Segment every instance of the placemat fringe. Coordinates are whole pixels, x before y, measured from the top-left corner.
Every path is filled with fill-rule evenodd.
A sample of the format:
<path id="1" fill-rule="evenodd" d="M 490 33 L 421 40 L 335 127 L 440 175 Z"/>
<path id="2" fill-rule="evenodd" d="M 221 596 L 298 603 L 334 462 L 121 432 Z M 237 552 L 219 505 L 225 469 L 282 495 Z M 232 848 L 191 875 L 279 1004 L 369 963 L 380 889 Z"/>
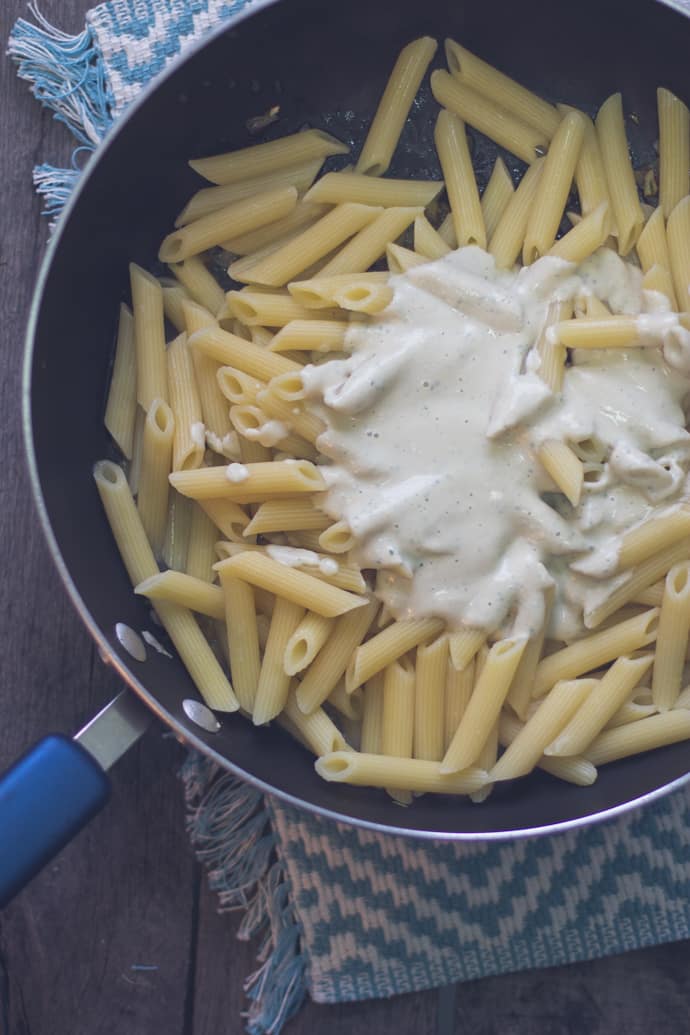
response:
<path id="1" fill-rule="evenodd" d="M 17 63 L 19 77 L 30 83 L 32 94 L 47 108 L 54 112 L 54 118 L 67 126 L 80 144 L 72 156 L 72 168 L 66 169 L 40 164 L 34 171 L 34 182 L 38 191 L 46 200 L 44 212 L 54 220 L 64 205 L 79 176 L 78 156 L 93 152 L 112 124 L 111 105 L 105 68 L 93 30 L 88 26 L 78 35 L 69 35 L 51 24 L 42 14 L 36 4 L 31 2 L 28 9 L 37 24 L 19 18 L 9 35 L 7 53 Z"/>
<path id="2" fill-rule="evenodd" d="M 188 807 L 187 828 L 197 856 L 208 870 L 209 886 L 218 894 L 220 910 L 245 909 L 245 914 L 238 933 L 239 939 L 246 940 L 255 935 L 264 935 L 258 958 L 261 967 L 247 978 L 244 986 L 251 1003 L 246 1018 L 249 1035 L 277 1035 L 287 1020 L 297 1012 L 306 995 L 306 960 L 300 949 L 300 928 L 296 918 L 283 865 L 276 855 L 277 840 L 263 794 L 224 772 L 207 759 L 191 753 L 181 772 Z"/>

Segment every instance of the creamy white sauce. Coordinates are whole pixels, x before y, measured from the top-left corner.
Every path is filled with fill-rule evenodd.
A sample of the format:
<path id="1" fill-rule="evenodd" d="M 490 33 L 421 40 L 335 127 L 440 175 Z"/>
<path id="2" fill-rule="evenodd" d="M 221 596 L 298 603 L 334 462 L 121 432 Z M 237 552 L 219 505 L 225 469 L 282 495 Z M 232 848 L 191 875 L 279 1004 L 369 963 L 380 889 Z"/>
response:
<path id="1" fill-rule="evenodd" d="M 211 450 L 233 460 L 237 460 L 241 459 L 241 455 L 239 439 L 237 432 L 233 431 L 226 433 L 222 438 L 210 430 L 206 429 L 206 442 Z"/>
<path id="2" fill-rule="evenodd" d="M 269 544 L 265 549 L 268 555 L 277 562 L 290 567 L 318 567 L 321 573 L 325 575 L 337 575 L 339 568 L 339 564 L 334 558 L 326 557 L 321 557 L 315 552 L 307 549 L 273 544 Z"/>
<path id="3" fill-rule="evenodd" d="M 245 481 L 249 476 L 249 469 L 243 464 L 234 462 L 229 464 L 226 469 L 226 477 L 229 482 L 234 483 L 240 483 Z"/>
<path id="4" fill-rule="evenodd" d="M 194 445 L 201 449 L 204 449 L 206 444 L 206 430 L 204 422 L 193 422 L 190 426 L 190 436 Z"/>
<path id="5" fill-rule="evenodd" d="M 463 624 L 528 634 L 543 621 L 544 588 L 555 584 L 550 633 L 569 638 L 582 630 L 582 613 L 610 593 L 619 576 L 612 577 L 621 532 L 687 496 L 690 446 L 682 403 L 690 387 L 690 336 L 642 285 L 640 270 L 605 248 L 579 267 L 548 257 L 517 271 L 496 270 L 491 255 L 470 246 L 391 278 L 394 301 L 367 324 L 352 324 L 345 345 L 351 356 L 303 368 L 305 391 L 328 426 L 317 442 L 327 464 L 322 469 L 329 487 L 323 507 L 333 518 L 346 520 L 356 539 L 354 557 L 363 567 L 377 569 L 377 593 L 397 617 L 439 615 L 453 627 Z M 560 395 L 552 395 L 538 376 L 539 358 L 535 345 L 551 302 L 581 299 L 590 293 L 608 303 L 613 312 L 639 315 L 639 330 L 656 341 L 656 347 L 572 351 Z M 565 501 L 536 458 L 537 449 L 547 439 L 566 440 L 586 462 L 586 487 L 577 509 Z"/>
<path id="6" fill-rule="evenodd" d="M 276 420 L 268 420 L 257 428 L 247 428 L 243 433 L 246 438 L 250 440 L 257 441 L 262 445 L 266 447 L 272 447 L 276 445 L 288 436 L 289 432 L 289 428 L 283 422 Z"/>

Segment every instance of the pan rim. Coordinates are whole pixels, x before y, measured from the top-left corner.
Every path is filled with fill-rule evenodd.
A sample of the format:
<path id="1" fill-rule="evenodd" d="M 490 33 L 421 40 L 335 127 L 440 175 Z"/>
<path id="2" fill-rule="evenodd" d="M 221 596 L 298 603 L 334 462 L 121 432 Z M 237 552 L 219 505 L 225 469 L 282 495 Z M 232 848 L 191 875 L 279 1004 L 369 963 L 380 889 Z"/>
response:
<path id="1" fill-rule="evenodd" d="M 113 666 L 123 681 L 182 742 L 208 757 L 221 768 L 265 794 L 275 797 L 292 807 L 332 821 L 390 836 L 432 841 L 469 843 L 504 842 L 563 833 L 602 823 L 649 804 L 690 783 L 690 771 L 633 799 L 576 818 L 516 830 L 472 831 L 422 830 L 368 820 L 313 803 L 273 785 L 245 770 L 216 750 L 163 706 L 158 699 L 115 652 L 80 594 L 57 542 L 40 482 L 33 431 L 31 388 L 37 327 L 47 282 L 65 229 L 94 170 L 132 117 L 160 86 L 201 50 L 255 15 L 286 0 L 251 0 L 248 5 L 188 47 L 145 87 L 118 118 L 96 150 L 64 207 L 40 265 L 30 305 L 25 336 L 21 383 L 21 417 L 24 449 L 32 495 L 44 538 L 67 595 L 105 663 Z M 687 18 L 675 4 L 662 0 L 665 5 Z"/>

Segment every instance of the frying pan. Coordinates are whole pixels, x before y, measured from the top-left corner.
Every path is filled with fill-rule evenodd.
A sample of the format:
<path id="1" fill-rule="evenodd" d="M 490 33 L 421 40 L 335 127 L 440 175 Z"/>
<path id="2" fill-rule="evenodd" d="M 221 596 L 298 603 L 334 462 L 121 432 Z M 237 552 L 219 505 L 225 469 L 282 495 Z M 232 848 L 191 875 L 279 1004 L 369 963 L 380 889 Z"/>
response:
<path id="1" fill-rule="evenodd" d="M 350 0 L 342 5 L 316 0 L 287 0 L 255 6 L 185 56 L 128 110 L 91 163 L 60 222 L 39 276 L 29 323 L 24 384 L 24 418 L 29 467 L 43 528 L 67 591 L 106 660 L 116 667 L 130 687 L 76 742 L 52 737 L 15 764 L 0 787 L 0 900 L 8 897 L 108 796 L 104 769 L 141 733 L 152 711 L 189 744 L 228 770 L 291 803 L 332 818 L 390 833 L 449 839 L 495 839 L 561 830 L 616 814 L 677 787 L 688 779 L 687 745 L 681 744 L 605 767 L 592 788 L 575 788 L 539 774 L 496 790 L 484 805 L 428 796 L 403 810 L 382 792 L 325 783 L 315 775 L 312 757 L 278 728 L 256 728 L 239 716 L 222 716 L 219 724 L 202 711 L 200 725 L 189 703 L 199 696 L 178 660 L 149 649 L 146 662 L 135 662 L 117 638 L 117 623 L 158 634 L 147 603 L 134 595 L 115 547 L 90 475 L 94 460 L 114 454 L 102 423 L 119 301 L 126 297 L 129 260 L 154 268 L 158 244 L 198 182 L 186 159 L 251 144 L 247 122 L 279 104 L 280 120 L 256 139 L 264 140 L 314 125 L 359 146 L 397 53 L 408 40 L 423 34 L 453 37 L 548 98 L 573 102 L 591 111 L 616 89 L 624 93 L 631 143 L 638 163 L 652 159 L 656 134 L 655 87 L 661 83 L 689 101 L 690 22 L 681 13 L 648 0 L 578 0 L 577 7 L 540 0 L 463 2 L 444 0 Z M 437 104 L 424 85 L 389 172 L 394 176 L 440 176 L 432 140 Z M 475 163 L 483 187 L 497 149 L 472 133 Z M 514 170 L 521 164 L 505 155 Z"/>

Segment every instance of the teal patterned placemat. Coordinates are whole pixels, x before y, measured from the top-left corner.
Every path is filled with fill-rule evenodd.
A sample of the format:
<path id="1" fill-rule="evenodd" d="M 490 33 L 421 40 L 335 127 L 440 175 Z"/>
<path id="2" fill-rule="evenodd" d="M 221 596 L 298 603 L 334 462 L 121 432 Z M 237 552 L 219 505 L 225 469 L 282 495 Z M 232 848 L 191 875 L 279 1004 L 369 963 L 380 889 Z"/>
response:
<path id="1" fill-rule="evenodd" d="M 183 773 L 189 805 L 189 833 L 223 908 L 246 907 L 240 936 L 263 935 L 259 969 L 246 982 L 250 1002 L 248 1028 L 252 1034 L 277 1033 L 307 995 L 323 1003 L 382 997 L 495 974 L 589 959 L 690 937 L 690 790 L 683 789 L 645 809 L 631 812 L 616 821 L 546 838 L 483 844 L 448 844 L 388 837 L 328 821 L 288 806 L 219 771 L 201 756 L 191 755 Z M 80 167 L 136 93 L 188 44 L 252 0 L 113 0 L 89 11 L 84 33 L 72 38 L 49 26 L 33 8 L 35 23 L 19 20 L 11 35 L 8 48 L 36 97 L 72 130 L 78 142 L 72 170 L 42 164 L 33 172 L 37 188 L 45 197 L 48 214 L 57 215 L 78 177 Z M 228 1032 L 236 1031 L 236 1019 L 228 1018 Z"/>

